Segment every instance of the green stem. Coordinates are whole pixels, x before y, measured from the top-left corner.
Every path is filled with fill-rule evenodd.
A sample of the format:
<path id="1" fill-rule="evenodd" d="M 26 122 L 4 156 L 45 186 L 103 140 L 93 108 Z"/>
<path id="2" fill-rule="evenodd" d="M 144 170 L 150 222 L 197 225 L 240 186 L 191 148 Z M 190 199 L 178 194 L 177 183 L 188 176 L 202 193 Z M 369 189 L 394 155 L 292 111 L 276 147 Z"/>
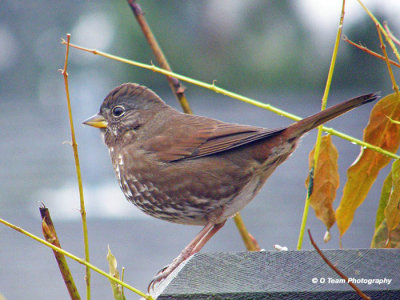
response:
<path id="1" fill-rule="evenodd" d="M 300 250 L 302 246 L 304 234 L 308 217 L 309 208 L 310 204 L 310 199 L 312 192 L 312 186 L 314 173 L 313 171 L 317 169 L 317 164 L 319 156 L 320 150 L 320 145 L 322 136 L 323 126 L 318 126 L 318 132 L 317 139 L 315 148 L 313 160 L 312 167 L 310 171 L 310 177 L 309 186 L 305 203 L 298 241 L 297 246 L 297 250 Z M 332 80 L 338 49 L 340 43 L 342 32 L 345 9 L 345 0 L 343 0 L 342 5 L 342 9 L 338 28 L 331 61 L 327 79 L 323 97 L 322 96 L 322 101 L 321 110 L 325 109 L 327 105 L 327 101 Z"/>
<path id="2" fill-rule="evenodd" d="M 62 71 L 64 78 L 68 110 L 69 120 L 71 133 L 72 145 L 74 155 L 76 171 L 77 178 L 79 191 L 80 201 L 80 211 L 81 215 L 83 231 L 85 258 L 88 263 L 90 260 L 88 234 L 86 215 L 81 172 L 78 152 L 74 128 L 72 112 L 70 98 L 68 80 L 68 75 L 67 71 L 69 50 L 70 43 L 70 34 L 67 34 L 66 51 L 64 68 Z M 91 296 L 90 289 L 90 268 L 86 266 L 86 274 L 85 278 L 86 284 L 86 299 L 90 300 Z"/>
<path id="3" fill-rule="evenodd" d="M 115 278 L 106 272 L 102 270 L 91 264 L 84 259 L 82 259 L 46 241 L 15 225 L 10 223 L 5 220 L 0 218 L 0 223 L 1 223 L 21 233 L 54 250 L 76 261 L 81 264 L 82 264 L 96 272 L 121 285 L 144 298 L 148 300 L 153 300 L 152 296 L 147 295 L 124 282 L 120 280 Z"/>
<path id="4" fill-rule="evenodd" d="M 391 47 L 398 61 L 400 61 L 400 55 L 395 45 L 389 35 L 384 28 L 376 18 L 362 2 L 361 0 L 357 0 L 362 7 L 374 22 L 379 28 L 383 34 L 384 34 L 385 38 Z"/>
<path id="5" fill-rule="evenodd" d="M 98 55 L 124 63 L 153 71 L 165 75 L 171 76 L 186 82 L 202 87 L 238 100 L 270 111 L 296 121 L 303 119 L 300 117 L 265 103 L 237 94 L 216 86 L 214 83 L 210 84 L 196 80 L 186 76 L 164 70 L 153 65 L 149 65 L 126 59 L 96 50 L 86 48 L 72 44 L 69 45 L 71 47 L 97 55 Z M 368 143 L 333 129 L 324 126 L 322 129 L 323 131 L 347 140 L 355 144 L 357 144 L 363 147 L 368 148 L 394 159 L 399 159 L 400 157 L 394 153 Z M 61 42 L 65 44 L 65 41 Z"/>

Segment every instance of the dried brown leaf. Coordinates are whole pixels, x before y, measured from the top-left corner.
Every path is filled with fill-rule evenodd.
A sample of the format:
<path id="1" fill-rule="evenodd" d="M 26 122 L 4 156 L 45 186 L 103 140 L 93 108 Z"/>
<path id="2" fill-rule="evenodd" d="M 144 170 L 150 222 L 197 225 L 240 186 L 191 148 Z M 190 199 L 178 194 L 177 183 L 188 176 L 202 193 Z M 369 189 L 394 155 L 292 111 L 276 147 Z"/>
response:
<path id="1" fill-rule="evenodd" d="M 310 204 L 314 210 L 316 215 L 325 225 L 328 231 L 335 222 L 335 213 L 332 205 L 336 195 L 336 191 L 339 185 L 339 181 L 338 166 L 337 162 L 338 158 L 338 153 L 336 148 L 332 143 L 330 135 L 322 136 L 316 171 L 314 170 L 313 190 L 310 199 Z M 312 167 L 315 148 L 309 153 L 309 166 Z M 308 186 L 309 178 L 306 179 L 306 186 Z"/>

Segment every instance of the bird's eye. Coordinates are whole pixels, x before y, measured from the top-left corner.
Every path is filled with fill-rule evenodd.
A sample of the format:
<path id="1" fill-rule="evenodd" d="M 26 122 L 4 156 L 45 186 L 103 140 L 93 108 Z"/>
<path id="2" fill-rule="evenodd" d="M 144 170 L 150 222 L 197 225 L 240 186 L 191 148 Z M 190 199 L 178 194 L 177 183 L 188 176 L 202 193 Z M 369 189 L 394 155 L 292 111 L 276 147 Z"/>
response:
<path id="1" fill-rule="evenodd" d="M 125 112 L 125 109 L 121 106 L 116 106 L 112 109 L 112 113 L 114 117 L 118 117 L 122 116 Z"/>

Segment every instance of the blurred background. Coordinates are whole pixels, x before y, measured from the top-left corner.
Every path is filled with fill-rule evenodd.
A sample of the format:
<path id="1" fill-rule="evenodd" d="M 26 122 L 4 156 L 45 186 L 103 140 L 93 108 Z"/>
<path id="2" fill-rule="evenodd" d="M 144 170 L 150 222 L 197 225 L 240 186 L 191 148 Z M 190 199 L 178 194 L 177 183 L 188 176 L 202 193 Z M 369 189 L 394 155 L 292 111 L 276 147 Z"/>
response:
<path id="1" fill-rule="evenodd" d="M 63 79 L 58 70 L 63 67 L 65 47 L 59 42 L 68 33 L 73 34 L 70 42 L 146 63 L 156 62 L 127 3 L 123 1 L 6 1 L 0 2 L 0 217 L 41 236 L 41 223 L 38 207 L 42 201 L 49 207 L 63 248 L 79 256 L 84 257 L 78 193 L 67 113 Z M 178 1 L 161 1 L 149 0 L 139 2 L 174 71 L 210 83 L 216 79 L 219 86 L 273 105 L 301 116 L 306 116 L 319 110 L 340 15 L 341 1 L 298 0 L 294 1 L 240 1 L 236 0 Z M 91 263 L 107 271 L 106 253 L 108 244 L 122 267 L 126 267 L 125 280 L 143 291 L 154 274 L 173 259 L 201 228 L 166 223 L 146 216 L 125 200 L 114 176 L 107 150 L 96 130 L 81 125 L 82 121 L 97 112 L 103 99 L 112 88 L 124 82 L 137 82 L 152 88 L 169 104 L 180 109 L 163 76 L 158 74 L 71 49 L 69 68 L 70 89 L 87 209 Z M 308 155 L 317 137 L 314 132 L 307 135 L 294 155 L 274 173 L 260 193 L 242 212 L 245 223 L 263 249 L 272 250 L 275 243 L 295 249 L 306 191 L 304 185 L 308 169 Z M 51 250 L 4 226 L 0 226 L 0 293 L 8 299 L 69 299 Z M 362 93 L 381 91 L 383 95 L 391 92 L 391 83 L 384 63 L 343 42 L 340 46 L 328 106 Z M 223 96 L 183 83 L 187 88 L 186 94 L 195 113 L 227 121 L 273 128 L 291 124 L 290 120 Z M 368 248 L 372 237 L 382 182 L 387 173 L 384 169 L 365 202 L 358 210 L 350 230 L 343 236 L 344 248 Z M 374 25 L 356 1 L 347 2 L 343 33 L 356 42 L 360 41 L 374 51 L 380 52 L 377 33 Z M 400 36 L 400 2 L 396 0 L 364 0 L 366 4 L 381 21 L 387 20 L 393 32 Z M 231 220 L 201 251 L 245 251 L 244 246 Z M 371 104 L 332 122 L 328 125 L 360 139 L 367 122 Z M 341 180 L 335 207 L 340 199 L 347 169 L 358 155 L 360 147 L 333 137 L 339 152 Z M 321 248 L 338 248 L 338 230 L 332 229 L 332 241 L 324 245 L 322 239 L 326 229 L 310 210 L 308 225 Z M 92 272 L 93 299 L 112 299 L 108 280 Z M 82 297 L 84 293 L 84 267 L 68 260 Z M 312 249 L 306 237 L 303 249 Z M 127 292 L 127 299 L 137 299 L 136 295 Z"/>

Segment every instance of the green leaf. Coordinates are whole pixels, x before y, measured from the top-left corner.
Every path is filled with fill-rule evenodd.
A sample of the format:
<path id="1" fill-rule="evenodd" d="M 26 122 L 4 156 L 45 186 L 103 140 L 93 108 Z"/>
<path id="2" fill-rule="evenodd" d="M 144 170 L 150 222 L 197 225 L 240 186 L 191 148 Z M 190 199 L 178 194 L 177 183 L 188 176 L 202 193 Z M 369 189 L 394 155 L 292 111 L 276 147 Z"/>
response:
<path id="1" fill-rule="evenodd" d="M 384 212 L 386 219 L 389 232 L 389 239 L 390 237 L 390 232 L 398 226 L 400 222 L 400 164 L 400 160 L 396 160 L 392 166 L 392 187 L 388 202 Z"/>
<path id="2" fill-rule="evenodd" d="M 375 230 L 373 238 L 371 243 L 371 247 L 380 247 L 395 248 L 400 246 L 400 206 L 400 160 L 397 160 L 393 163 L 391 171 L 385 180 L 383 186 L 378 210 L 377 212 Z"/>
<path id="3" fill-rule="evenodd" d="M 390 172 L 386 178 L 384 182 L 382 187 L 379 205 L 376 215 L 376 217 L 375 230 L 379 229 L 378 228 L 385 219 L 384 211 L 387 205 L 392 187 L 392 172 Z"/>
<path id="4" fill-rule="evenodd" d="M 400 226 L 391 231 L 391 235 L 390 246 L 389 243 L 388 234 L 388 230 L 385 218 L 380 225 L 375 231 L 371 244 L 371 248 L 389 248 L 387 247 L 396 248 L 400 248 Z"/>

